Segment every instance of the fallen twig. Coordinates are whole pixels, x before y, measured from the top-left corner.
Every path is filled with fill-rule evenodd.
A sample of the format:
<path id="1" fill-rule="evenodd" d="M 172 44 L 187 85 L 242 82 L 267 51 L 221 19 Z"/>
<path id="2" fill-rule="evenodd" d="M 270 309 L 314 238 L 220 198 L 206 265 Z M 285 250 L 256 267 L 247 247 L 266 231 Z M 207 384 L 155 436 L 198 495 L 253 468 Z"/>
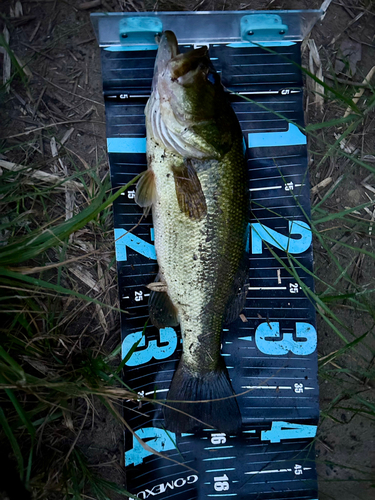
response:
<path id="1" fill-rule="evenodd" d="M 29 176 L 42 181 L 54 184 L 63 184 L 71 189 L 79 191 L 85 189 L 82 183 L 72 180 L 65 180 L 62 177 L 39 170 L 34 170 L 15 163 L 3 160 L 0 160 L 0 167 L 7 169 L 7 170 L 17 172 L 23 170 L 29 173 Z"/>
<path id="2" fill-rule="evenodd" d="M 370 85 L 371 80 L 375 73 L 375 66 L 373 66 L 365 78 L 362 83 L 365 84 Z M 358 90 L 352 99 L 352 103 L 356 104 L 365 91 L 365 88 L 361 88 L 359 91 Z M 344 118 L 348 116 L 348 115 L 352 113 L 352 108 L 349 106 L 346 110 L 344 114 Z"/>
<path id="3" fill-rule="evenodd" d="M 332 177 L 327 177 L 311 188 L 311 193 L 312 195 L 316 194 L 322 189 L 328 186 L 332 181 Z"/>
<path id="4" fill-rule="evenodd" d="M 361 82 L 356 82 L 342 78 L 338 77 L 334 77 L 330 75 L 325 75 L 325 78 L 334 81 L 336 81 L 343 84 L 352 86 L 359 87 L 370 88 L 369 84 Z"/>
<path id="5" fill-rule="evenodd" d="M 0 50 L 3 54 L 3 83 L 5 86 L 5 91 L 9 93 L 10 87 L 9 82 L 11 74 L 11 59 L 6 49 L 0 46 Z M 9 45 L 10 36 L 7 28 L 5 25 L 3 32 L 4 39 L 7 45 Z"/>
<path id="6" fill-rule="evenodd" d="M 102 103 L 86 97 L 82 96 L 78 94 L 74 94 L 74 93 L 65 89 L 64 88 L 57 85 L 51 81 L 39 74 L 35 72 L 35 74 L 41 78 L 49 84 L 71 95 L 79 97 L 81 99 L 83 99 L 100 105 L 104 107 L 104 104 Z"/>
<path id="7" fill-rule="evenodd" d="M 78 5 L 78 9 L 81 10 L 86 10 L 98 7 L 102 5 L 102 0 L 90 0 L 92 1 L 85 2 Z"/>
<path id="8" fill-rule="evenodd" d="M 321 81 L 323 81 L 323 73 L 322 66 L 318 50 L 315 43 L 314 39 L 309 39 L 308 43 L 309 51 L 309 69 L 312 74 L 316 74 L 317 78 Z M 311 81 L 312 89 L 315 94 L 315 102 L 318 110 L 321 114 L 323 110 L 324 100 L 324 88 L 321 84 L 316 81 Z M 314 72 L 314 63 L 317 69 Z"/>
<path id="9" fill-rule="evenodd" d="M 77 119 L 73 119 L 71 120 L 70 120 L 59 122 L 39 127 L 37 127 L 27 131 L 21 133 L 6 137 L 6 139 L 10 139 L 18 137 L 25 135 L 28 135 L 34 132 L 46 129 L 53 127 L 57 127 L 59 125 L 64 125 L 74 123 L 87 123 L 87 120 Z M 96 123 L 105 124 L 105 122 L 99 121 L 90 121 L 90 123 Z"/>

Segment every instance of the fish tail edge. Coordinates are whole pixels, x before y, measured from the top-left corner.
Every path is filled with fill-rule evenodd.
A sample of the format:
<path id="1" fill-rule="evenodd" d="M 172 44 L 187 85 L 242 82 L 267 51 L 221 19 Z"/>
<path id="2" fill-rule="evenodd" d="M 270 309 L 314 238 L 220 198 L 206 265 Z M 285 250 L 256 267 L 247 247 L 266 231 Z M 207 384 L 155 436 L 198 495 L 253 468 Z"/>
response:
<path id="1" fill-rule="evenodd" d="M 241 416 L 236 397 L 234 397 L 234 393 L 225 364 L 221 357 L 219 365 L 215 370 L 200 374 L 192 372 L 182 358 L 173 377 L 169 391 L 166 404 L 163 411 L 164 415 L 165 427 L 172 432 L 181 433 L 197 432 L 209 426 L 221 432 L 233 434 L 239 432 L 241 425 Z"/>

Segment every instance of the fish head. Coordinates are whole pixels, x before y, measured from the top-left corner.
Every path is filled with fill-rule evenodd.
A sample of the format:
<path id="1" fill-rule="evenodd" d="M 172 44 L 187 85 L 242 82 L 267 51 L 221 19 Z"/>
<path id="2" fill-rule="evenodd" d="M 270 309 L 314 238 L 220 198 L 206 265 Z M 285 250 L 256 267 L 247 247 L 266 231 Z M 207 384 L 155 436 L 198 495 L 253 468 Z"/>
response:
<path id="1" fill-rule="evenodd" d="M 167 115 L 172 113 L 175 119 L 184 124 L 198 123 L 212 119 L 215 115 L 223 90 L 220 79 L 210 60 L 207 47 L 203 46 L 184 53 L 179 53 L 176 36 L 170 31 L 165 31 L 161 38 L 156 59 L 153 84 L 153 90 L 158 92 L 161 104 L 162 114 Z"/>

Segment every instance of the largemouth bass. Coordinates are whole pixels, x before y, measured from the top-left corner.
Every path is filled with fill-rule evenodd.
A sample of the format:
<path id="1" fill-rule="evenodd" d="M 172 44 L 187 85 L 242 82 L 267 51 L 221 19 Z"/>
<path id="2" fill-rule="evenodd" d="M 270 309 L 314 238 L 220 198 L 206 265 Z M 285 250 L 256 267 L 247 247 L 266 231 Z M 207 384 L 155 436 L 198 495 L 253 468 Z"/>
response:
<path id="1" fill-rule="evenodd" d="M 209 59 L 207 46 L 179 54 L 175 34 L 168 31 L 162 35 L 155 64 L 152 94 L 145 108 L 147 135 L 147 156 L 148 168 L 137 185 L 136 202 L 147 209 L 152 206 L 155 246 L 159 268 L 159 273 L 155 283 L 150 284 L 151 292 L 149 304 L 151 321 L 159 328 L 180 325 L 183 341 L 183 353 L 170 387 L 167 399 L 168 408 L 164 408 L 165 427 L 174 432 L 189 432 L 199 430 L 208 424 L 223 432 L 236 432 L 241 426 L 241 416 L 224 361 L 220 354 L 223 325 L 237 319 L 244 305 L 247 264 L 246 244 L 249 206 L 246 170 L 241 129 L 225 93 L 219 77 Z"/>

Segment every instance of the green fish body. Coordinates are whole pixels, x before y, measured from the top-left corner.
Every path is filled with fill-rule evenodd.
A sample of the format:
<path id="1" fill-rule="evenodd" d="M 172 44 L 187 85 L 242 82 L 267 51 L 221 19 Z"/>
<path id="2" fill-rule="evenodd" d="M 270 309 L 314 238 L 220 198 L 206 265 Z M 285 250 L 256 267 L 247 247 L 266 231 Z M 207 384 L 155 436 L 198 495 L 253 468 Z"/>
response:
<path id="1" fill-rule="evenodd" d="M 240 413 L 220 351 L 223 325 L 236 319 L 244 305 L 247 270 L 246 246 L 249 205 L 245 162 L 241 129 L 218 77 L 211 64 L 205 47 L 183 54 L 178 54 L 176 38 L 171 31 L 162 35 L 155 65 L 153 92 L 146 106 L 147 148 L 148 169 L 137 186 L 137 202 L 144 207 L 152 206 L 156 253 L 159 266 L 159 274 L 155 283 L 151 285 L 150 316 L 154 324 L 160 328 L 180 324 L 183 341 L 183 353 L 170 387 L 164 414 L 166 428 L 175 432 L 196 431 L 208 424 L 224 432 L 236 432 L 241 424 Z"/>

